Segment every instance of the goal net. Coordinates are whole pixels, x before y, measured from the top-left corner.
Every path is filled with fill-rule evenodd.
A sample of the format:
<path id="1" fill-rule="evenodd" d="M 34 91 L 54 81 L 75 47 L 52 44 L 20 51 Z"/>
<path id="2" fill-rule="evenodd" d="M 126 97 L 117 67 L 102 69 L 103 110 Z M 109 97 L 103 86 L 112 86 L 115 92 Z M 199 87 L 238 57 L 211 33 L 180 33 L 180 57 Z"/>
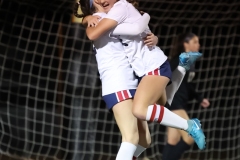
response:
<path id="1" fill-rule="evenodd" d="M 107 111 L 105 104 L 101 97 L 101 83 L 99 79 L 96 62 L 91 43 L 87 38 L 83 27 L 79 23 L 72 21 L 72 9 L 76 0 L 44 0 L 40 1 L 32 0 L 0 0 L 0 153 L 3 159 L 10 157 L 17 159 L 44 159 L 79 160 L 114 160 L 121 141 L 121 137 L 113 115 Z M 240 55 L 239 42 L 240 32 L 239 28 L 240 4 L 239 0 L 223 1 L 225 0 L 213 1 L 205 0 L 201 1 L 193 0 L 189 1 L 167 0 L 163 1 L 153 0 L 140 0 L 140 10 L 147 12 L 151 15 L 150 27 L 153 33 L 159 37 L 159 45 L 167 56 L 171 50 L 173 38 L 177 35 L 184 32 L 192 32 L 200 36 L 201 50 L 204 54 L 203 58 L 196 65 L 196 75 L 194 82 L 199 92 L 211 101 L 211 106 L 207 109 L 202 109 L 195 101 L 189 102 L 189 117 L 197 117 L 201 120 L 207 139 L 207 149 L 200 152 L 195 145 L 183 155 L 182 159 L 236 160 L 240 159 L 240 72 Z M 141 156 L 153 159 L 161 159 L 163 149 L 166 139 L 166 128 L 161 125 L 149 125 L 152 137 L 151 147 Z"/>

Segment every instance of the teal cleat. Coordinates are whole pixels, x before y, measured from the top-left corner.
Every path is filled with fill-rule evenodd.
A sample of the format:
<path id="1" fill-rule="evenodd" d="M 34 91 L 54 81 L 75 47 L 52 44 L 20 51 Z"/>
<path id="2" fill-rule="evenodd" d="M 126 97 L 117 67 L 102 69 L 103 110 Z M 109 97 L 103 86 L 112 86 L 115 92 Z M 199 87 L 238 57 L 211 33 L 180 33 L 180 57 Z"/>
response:
<path id="1" fill-rule="evenodd" d="M 193 138 L 197 145 L 200 150 L 201 150 L 205 149 L 206 145 L 205 136 L 201 128 L 201 125 L 199 120 L 195 118 L 195 119 L 188 120 L 188 124 L 189 126 L 187 130 L 188 134 Z"/>
<path id="2" fill-rule="evenodd" d="M 201 57 L 202 57 L 202 53 L 196 52 L 184 52 L 180 54 L 179 59 L 179 65 L 186 69 L 187 72 L 189 70 L 191 65 L 193 65 L 196 61 L 198 59 Z"/>

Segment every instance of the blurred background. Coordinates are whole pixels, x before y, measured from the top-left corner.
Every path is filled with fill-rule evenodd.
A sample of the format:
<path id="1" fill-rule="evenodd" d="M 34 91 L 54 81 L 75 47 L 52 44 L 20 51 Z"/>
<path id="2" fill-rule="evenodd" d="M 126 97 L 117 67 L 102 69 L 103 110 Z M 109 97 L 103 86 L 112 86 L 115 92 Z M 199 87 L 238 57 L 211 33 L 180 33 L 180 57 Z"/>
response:
<path id="1" fill-rule="evenodd" d="M 95 56 L 92 50 L 92 43 L 87 39 L 84 27 L 72 18 L 72 10 L 76 0 L 0 0 L 0 155 L 1 160 L 15 159 L 98 160 L 113 160 L 118 150 L 121 140 L 119 131 L 112 114 L 108 112 L 101 96 L 101 83 L 99 79 Z M 240 154 L 240 47 L 240 2 L 236 0 L 186 0 L 182 1 L 176 0 L 147 0 L 149 1 L 139 0 L 140 9 L 151 15 L 150 27 L 153 33 L 159 37 L 159 45 L 167 56 L 171 50 L 173 38 L 177 35 L 184 32 L 192 32 L 199 36 L 201 45 L 201 51 L 204 55 L 202 59 L 196 63 L 196 76 L 193 81 L 197 87 L 198 91 L 210 100 L 212 106 L 202 110 L 195 100 L 189 103 L 189 109 L 190 117 L 197 117 L 202 120 L 202 124 L 207 138 L 207 150 L 199 151 L 195 145 L 183 155 L 182 160 L 240 160 Z M 151 124 L 150 128 L 152 136 L 152 146 L 143 154 L 153 160 L 161 159 L 163 147 L 166 139 L 165 127 Z"/>

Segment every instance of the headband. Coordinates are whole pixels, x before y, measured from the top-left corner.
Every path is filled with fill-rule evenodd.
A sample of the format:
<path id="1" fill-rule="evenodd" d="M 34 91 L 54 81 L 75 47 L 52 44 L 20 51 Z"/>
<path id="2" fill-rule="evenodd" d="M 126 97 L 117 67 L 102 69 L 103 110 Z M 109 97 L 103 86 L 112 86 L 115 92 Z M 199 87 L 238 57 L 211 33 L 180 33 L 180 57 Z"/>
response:
<path id="1" fill-rule="evenodd" d="M 89 0 L 90 8 L 92 8 L 93 2 L 93 0 Z"/>

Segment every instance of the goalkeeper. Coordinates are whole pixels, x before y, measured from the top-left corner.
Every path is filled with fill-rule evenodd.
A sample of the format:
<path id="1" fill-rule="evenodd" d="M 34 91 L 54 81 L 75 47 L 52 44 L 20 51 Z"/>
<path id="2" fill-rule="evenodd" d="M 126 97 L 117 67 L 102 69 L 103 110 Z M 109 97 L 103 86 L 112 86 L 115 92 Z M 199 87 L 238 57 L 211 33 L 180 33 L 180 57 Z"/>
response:
<path id="1" fill-rule="evenodd" d="M 186 111 L 187 109 L 187 102 L 192 99 L 196 99 L 201 105 L 203 108 L 209 107 L 210 103 L 209 103 L 208 99 L 204 98 L 197 92 L 196 91 L 194 86 L 191 82 L 194 77 L 195 74 L 194 69 L 194 65 L 192 65 L 189 71 L 187 71 L 185 76 L 179 88 L 174 97 L 170 108 L 169 109 L 180 116 L 185 119 L 189 119 L 189 117 Z M 167 136 L 168 136 L 167 141 L 167 143 L 164 148 L 163 153 L 163 160 L 178 160 L 182 157 L 181 156 L 186 150 L 190 149 L 190 147 L 194 142 L 194 140 L 185 132 L 184 131 L 173 128 L 168 127 Z M 170 59 L 171 59 L 170 63 L 172 71 L 175 70 L 179 63 L 179 58 L 180 53 L 185 52 L 198 52 L 200 47 L 199 40 L 198 36 L 192 33 L 184 33 L 186 34 L 179 35 L 176 39 L 174 43 L 174 47 L 172 52 L 170 55 Z"/>

